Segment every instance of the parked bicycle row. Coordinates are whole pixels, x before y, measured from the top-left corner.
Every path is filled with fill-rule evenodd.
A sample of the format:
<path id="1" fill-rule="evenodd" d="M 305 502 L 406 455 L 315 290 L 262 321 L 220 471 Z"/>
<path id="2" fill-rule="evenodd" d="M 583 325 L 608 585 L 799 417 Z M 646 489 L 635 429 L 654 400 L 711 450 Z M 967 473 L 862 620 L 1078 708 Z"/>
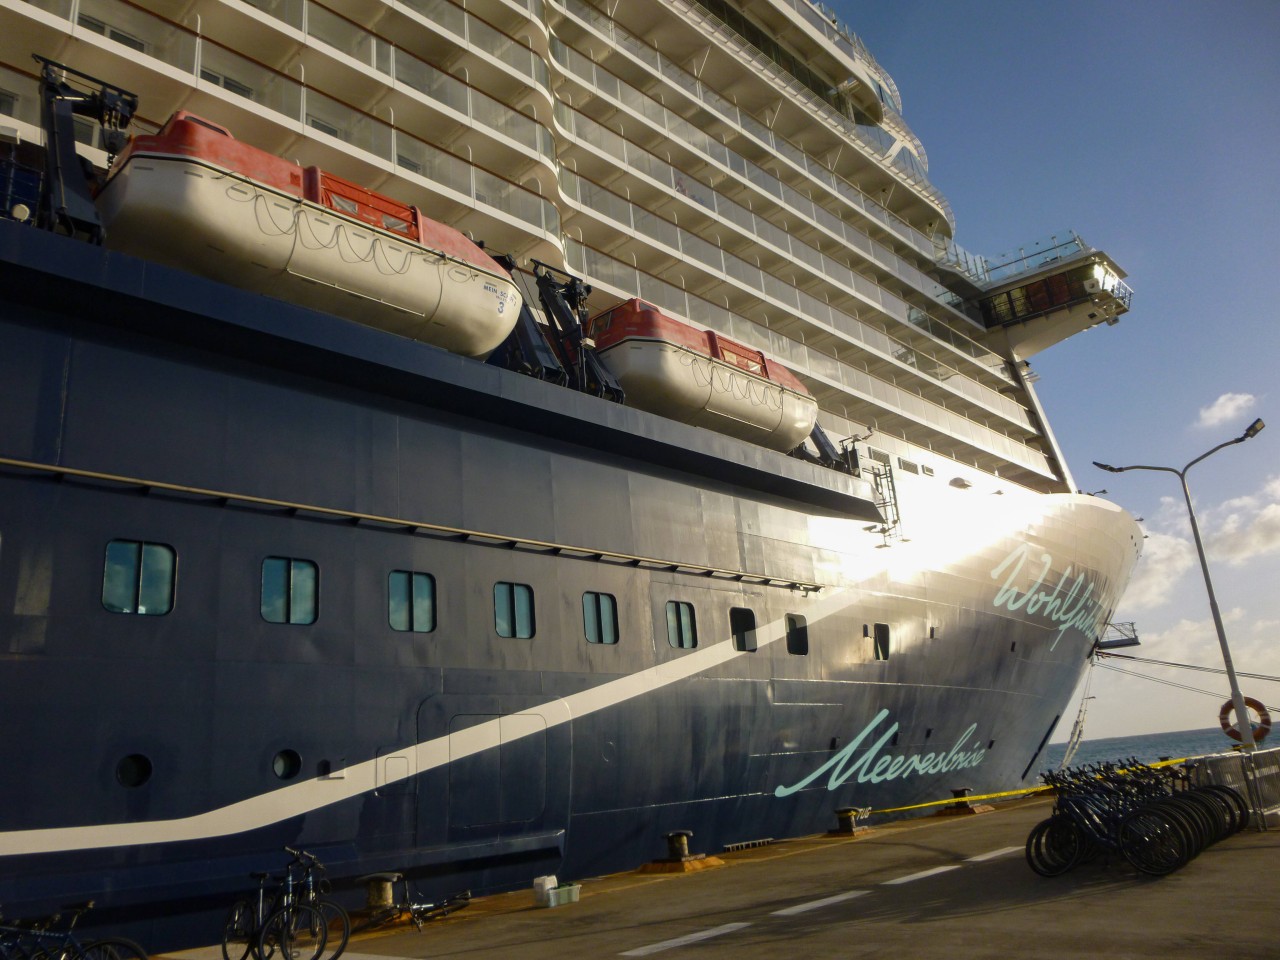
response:
<path id="1" fill-rule="evenodd" d="M 264 871 L 249 874 L 257 883 L 257 890 L 234 903 L 223 926 L 222 952 L 225 960 L 270 960 L 279 951 L 280 960 L 337 960 L 346 948 L 353 930 L 360 931 L 407 918 L 421 931 L 424 922 L 456 911 L 470 902 L 469 891 L 439 902 L 418 902 L 411 896 L 408 882 L 401 873 L 378 874 L 360 878 L 361 882 L 373 881 L 385 885 L 390 893 L 387 902 L 364 912 L 355 925 L 344 907 L 328 895 L 332 892 L 323 866 L 315 855 L 286 846 L 282 849 L 292 858 L 278 877 Z M 395 900 L 395 884 L 402 884 L 402 900 Z M 131 958 L 94 957 L 89 960 L 127 960 Z"/>
<path id="2" fill-rule="evenodd" d="M 75 934 L 74 929 L 81 916 L 93 908 L 94 901 L 66 907 L 64 913 L 37 918 L 6 920 L 0 914 L 0 960 L 147 960 L 147 954 L 137 943 L 123 938 L 113 937 L 82 940 Z"/>
<path id="3" fill-rule="evenodd" d="M 1153 768 L 1136 760 L 1121 763 L 1094 764 L 1043 774 L 1042 780 L 1056 791 L 1053 815 L 1033 827 L 1026 844 L 1026 859 L 1033 870 L 1044 876 L 1057 876 L 1084 862 L 1117 855 L 1142 873 L 1163 876 L 1183 866 L 1206 847 L 1246 827 L 1249 807 L 1236 791 L 1223 785 L 1192 787 L 1181 770 Z"/>

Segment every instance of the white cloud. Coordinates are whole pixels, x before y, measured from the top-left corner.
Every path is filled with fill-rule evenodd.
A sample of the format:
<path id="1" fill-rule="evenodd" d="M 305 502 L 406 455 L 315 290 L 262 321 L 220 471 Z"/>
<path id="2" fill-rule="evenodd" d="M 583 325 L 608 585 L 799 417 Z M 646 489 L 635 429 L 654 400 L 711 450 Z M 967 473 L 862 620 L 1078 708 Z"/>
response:
<path id="1" fill-rule="evenodd" d="M 1222 395 L 1211 404 L 1199 410 L 1199 416 L 1196 426 L 1202 428 L 1215 427 L 1234 420 L 1252 407 L 1256 403 L 1256 398 L 1253 394 L 1227 393 Z"/>
<path id="2" fill-rule="evenodd" d="M 1211 557 L 1237 567 L 1256 557 L 1275 552 L 1280 549 L 1280 503 L 1270 503 L 1251 517 L 1244 517 L 1234 514 L 1228 517 L 1219 532 L 1211 537 L 1208 548 Z"/>
<path id="3" fill-rule="evenodd" d="M 1144 545 L 1143 554 L 1123 598 L 1122 610 L 1149 610 L 1162 606 L 1171 599 L 1182 575 L 1197 563 L 1194 548 L 1188 540 L 1152 531 Z"/>

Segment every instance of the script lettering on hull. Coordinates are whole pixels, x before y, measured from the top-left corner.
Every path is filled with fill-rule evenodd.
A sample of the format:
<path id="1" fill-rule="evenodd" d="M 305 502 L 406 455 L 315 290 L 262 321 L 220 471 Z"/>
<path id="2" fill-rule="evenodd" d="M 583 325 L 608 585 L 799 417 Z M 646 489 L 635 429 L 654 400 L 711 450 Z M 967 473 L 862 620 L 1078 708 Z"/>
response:
<path id="1" fill-rule="evenodd" d="M 1085 571 L 1078 572 L 1072 580 L 1075 567 L 1068 564 L 1050 593 L 1045 587 L 1055 560 L 1049 552 L 1042 552 L 1038 558 L 1031 559 L 1032 547 L 1022 542 L 989 573 L 993 580 L 1004 579 L 992 603 L 995 608 L 1037 617 L 1057 626 L 1057 634 L 1049 650 L 1054 649 L 1068 630 L 1074 628 L 1087 637 L 1096 637 L 1100 625 L 1106 618 L 1101 601 L 1102 590 L 1097 579 L 1087 578 Z M 1025 590 L 1019 590 L 1019 585 L 1034 577 Z"/>
<path id="2" fill-rule="evenodd" d="M 950 751 L 894 755 L 888 754 L 881 755 L 881 751 L 899 729 L 897 721 L 890 724 L 868 750 L 855 760 L 854 756 L 860 747 L 889 715 L 889 709 L 882 709 L 850 743 L 809 775 L 791 786 L 777 786 L 773 792 L 776 797 L 783 798 L 803 789 L 828 773 L 827 789 L 834 791 L 856 774 L 858 783 L 877 783 L 904 778 L 916 774 L 930 775 L 978 766 L 987 752 L 978 741 L 966 750 L 966 744 L 977 728 L 976 723 L 970 725 L 956 740 Z"/>

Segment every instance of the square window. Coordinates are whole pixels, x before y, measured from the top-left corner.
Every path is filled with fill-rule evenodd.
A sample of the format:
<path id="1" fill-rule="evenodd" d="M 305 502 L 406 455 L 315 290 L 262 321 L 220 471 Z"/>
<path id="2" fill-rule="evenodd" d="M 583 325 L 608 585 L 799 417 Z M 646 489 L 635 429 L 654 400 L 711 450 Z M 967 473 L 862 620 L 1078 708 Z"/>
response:
<path id="1" fill-rule="evenodd" d="M 697 646 L 696 624 L 694 608 L 691 603 L 679 601 L 667 601 L 665 608 L 669 645 L 677 649 L 691 649 Z"/>
<path id="2" fill-rule="evenodd" d="M 587 592 L 582 597 L 585 636 L 588 643 L 611 645 L 618 644 L 617 606 L 615 597 L 605 593 Z"/>
<path id="3" fill-rule="evenodd" d="M 277 557 L 269 557 L 263 560 L 262 569 L 260 611 L 264 620 L 274 623 L 301 625 L 314 623 L 318 615 L 318 568 L 315 563 L 304 559 Z"/>
<path id="4" fill-rule="evenodd" d="M 736 608 L 730 608 L 730 625 L 734 648 L 739 651 L 752 652 L 757 651 L 756 624 L 754 612 L 747 608 Z"/>
<path id="5" fill-rule="evenodd" d="M 535 632 L 534 597 L 532 588 L 528 585 L 508 582 L 497 582 L 494 587 L 495 629 L 500 637 L 525 639 L 532 638 Z"/>
<path id="6" fill-rule="evenodd" d="M 788 614 L 785 618 L 786 641 L 787 651 L 790 655 L 803 656 L 808 656 L 808 638 L 806 618 L 800 615 Z"/>
<path id="7" fill-rule="evenodd" d="M 117 539 L 109 542 L 106 550 L 101 601 L 104 607 L 111 612 L 146 615 L 165 615 L 173 609 L 176 578 L 176 554 L 172 547 L 163 544 Z"/>
<path id="8" fill-rule="evenodd" d="M 433 575 L 420 572 L 397 570 L 390 572 L 388 579 L 388 621 L 393 630 L 405 632 L 420 632 L 425 633 L 434 631 L 436 623 L 435 582 Z"/>
<path id="9" fill-rule="evenodd" d="M 874 626 L 874 659 L 878 661 L 888 661 L 890 654 L 890 625 L 877 622 Z"/>

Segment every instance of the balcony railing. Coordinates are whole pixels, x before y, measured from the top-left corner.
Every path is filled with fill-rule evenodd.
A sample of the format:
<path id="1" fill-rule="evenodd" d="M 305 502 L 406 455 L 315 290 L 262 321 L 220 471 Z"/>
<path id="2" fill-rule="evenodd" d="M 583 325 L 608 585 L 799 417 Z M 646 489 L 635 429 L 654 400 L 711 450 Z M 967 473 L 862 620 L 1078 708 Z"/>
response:
<path id="1" fill-rule="evenodd" d="M 1054 476 L 1043 453 L 837 359 L 763 327 L 719 305 L 703 299 L 586 245 L 570 240 L 565 243 L 567 268 L 590 278 L 597 285 L 610 287 L 617 296 L 638 296 L 675 316 L 693 321 L 760 350 L 815 379 L 823 381 L 863 401 L 890 412 L 900 414 L 970 446 L 1049 478 Z"/>
<path id="2" fill-rule="evenodd" d="M 888 248 L 729 148 L 690 122 L 619 79 L 564 43 L 552 42 L 552 54 L 557 64 L 596 94 L 648 120 L 668 137 L 679 141 L 726 170 L 738 175 L 795 213 L 829 233 L 838 242 L 861 252 L 864 256 L 920 292 L 956 308 L 955 296 Z M 857 286 L 856 273 L 808 245 L 793 240 L 783 231 L 708 187 L 690 175 L 684 174 L 604 127 L 558 104 L 556 117 L 576 139 L 584 136 L 574 124 L 583 125 L 597 145 L 607 144 L 616 157 L 746 229 L 750 235 L 760 235 L 785 252 L 805 262 L 844 287 Z M 1001 362 L 988 349 L 972 341 L 941 320 L 935 319 L 875 286 L 877 304 L 904 323 L 908 322 L 1003 378 L 1010 379 Z"/>
<path id="3" fill-rule="evenodd" d="M 421 177 L 458 192 L 467 201 L 475 199 L 559 240 L 560 214 L 549 200 L 303 83 L 244 56 L 186 26 L 174 23 L 125 0 L 30 0 L 36 6 L 124 47 L 122 55 L 149 57 L 189 75 L 193 83 L 208 83 L 387 163 L 397 166 L 404 175 Z M 471 126 L 496 133 L 553 162 L 555 151 L 554 138 L 547 128 L 369 34 L 351 29 L 352 25 L 309 0 L 278 0 L 272 8 L 286 17 L 300 12 L 308 28 L 314 18 L 317 32 L 309 34 L 316 43 L 369 55 L 369 68 L 394 80 L 399 70 L 405 73 L 403 86 L 461 115 Z"/>
<path id="4" fill-rule="evenodd" d="M 897 361 L 923 377 L 937 381 L 944 388 L 1030 432 L 1036 431 L 1026 410 L 1011 399 L 975 381 L 928 354 L 924 354 L 757 267 L 615 193 L 566 170 L 561 174 L 561 194 L 598 217 L 607 219 L 619 226 L 622 232 L 638 234 L 670 251 L 672 256 L 699 264 L 710 275 L 724 278 L 832 330 L 885 359 Z M 877 289 L 862 278 L 851 274 L 852 281 L 845 286 L 870 299 Z"/>

